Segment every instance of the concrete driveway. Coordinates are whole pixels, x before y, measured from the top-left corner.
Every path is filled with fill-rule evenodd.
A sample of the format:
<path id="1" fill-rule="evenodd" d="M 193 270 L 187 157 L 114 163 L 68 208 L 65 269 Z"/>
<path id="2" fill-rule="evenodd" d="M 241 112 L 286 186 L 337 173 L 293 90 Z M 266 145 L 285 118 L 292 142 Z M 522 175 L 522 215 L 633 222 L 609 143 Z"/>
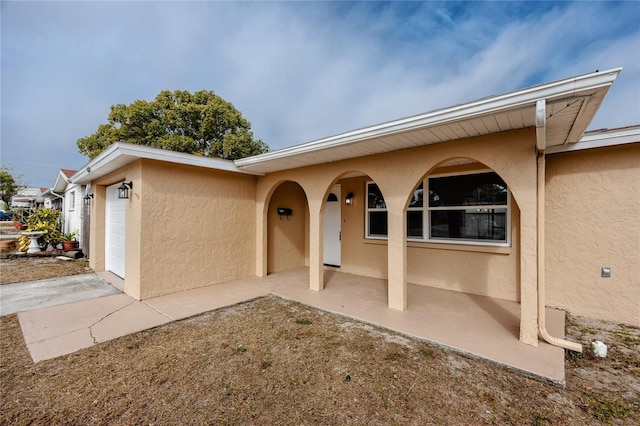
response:
<path id="1" fill-rule="evenodd" d="M 0 285 L 0 316 L 36 309 L 106 296 L 121 293 L 118 289 L 110 285 L 96 274 L 87 274 L 10 284 Z"/>

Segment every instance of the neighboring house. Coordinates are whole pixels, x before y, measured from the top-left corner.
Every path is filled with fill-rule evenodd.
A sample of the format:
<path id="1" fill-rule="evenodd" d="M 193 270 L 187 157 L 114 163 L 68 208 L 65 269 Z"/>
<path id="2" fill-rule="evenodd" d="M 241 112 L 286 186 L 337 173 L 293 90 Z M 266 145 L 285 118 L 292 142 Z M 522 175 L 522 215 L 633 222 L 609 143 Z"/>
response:
<path id="1" fill-rule="evenodd" d="M 21 188 L 17 194 L 12 197 L 11 206 L 12 208 L 23 209 L 29 209 L 34 210 L 44 205 L 44 201 L 43 194 L 46 190 L 46 188 Z"/>
<path id="2" fill-rule="evenodd" d="M 544 305 L 558 307 L 577 314 L 640 326 L 640 126 L 583 134 L 621 69 L 578 76 L 370 127 L 233 162 L 120 143 L 111 146 L 70 178 L 78 185 L 92 184 L 90 264 L 97 271 L 108 270 L 124 278 L 124 291 L 138 299 L 305 266 L 309 268 L 310 289 L 323 290 L 325 268 L 387 280 L 389 308 L 401 311 L 411 307 L 407 292 L 407 282 L 520 302 L 520 342 L 538 345 L 538 325 Z M 127 200 L 117 197 L 123 182 L 132 183 Z M 561 340 L 554 345 L 573 347 Z"/>
<path id="3" fill-rule="evenodd" d="M 76 172 L 75 170 L 61 169 L 58 173 L 53 187 L 46 190 L 43 194 L 45 201 L 45 207 L 49 207 L 60 211 L 63 219 L 62 228 L 62 233 L 67 233 L 78 232 L 76 239 L 81 242 L 81 247 L 88 247 L 87 226 L 83 225 L 89 213 L 88 204 L 85 209 L 84 197 L 86 196 L 86 185 L 72 183 L 70 179 Z"/>

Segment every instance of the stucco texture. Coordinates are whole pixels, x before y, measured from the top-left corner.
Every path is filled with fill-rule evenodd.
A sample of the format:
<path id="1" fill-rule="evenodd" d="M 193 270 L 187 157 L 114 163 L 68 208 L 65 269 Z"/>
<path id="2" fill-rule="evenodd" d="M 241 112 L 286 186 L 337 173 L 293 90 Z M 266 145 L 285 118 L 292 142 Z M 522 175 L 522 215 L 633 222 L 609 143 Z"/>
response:
<path id="1" fill-rule="evenodd" d="M 614 321 L 640 326 L 640 142 L 612 148 L 600 148 L 571 153 L 551 155 L 547 157 L 546 216 L 546 260 L 547 305 L 565 309 L 574 314 Z M 611 268 L 611 278 L 601 277 L 601 270 L 603 266 Z"/>
<path id="2" fill-rule="evenodd" d="M 267 233 L 268 245 L 268 273 L 276 272 L 305 266 L 305 262 L 308 242 L 308 211 L 306 197 L 303 190 L 296 182 L 284 182 L 273 192 L 268 212 L 268 229 Z M 289 216 L 279 215 L 277 208 L 290 208 L 293 213 Z"/>
<path id="3" fill-rule="evenodd" d="M 205 286 L 253 275 L 255 252 L 255 177 L 173 164 L 144 159 L 142 167 L 142 187 L 140 197 L 144 199 L 141 218 L 141 274 L 140 278 L 141 298 L 147 298 L 177 291 Z"/>
<path id="4" fill-rule="evenodd" d="M 91 236 L 91 266 L 97 271 L 104 271 L 105 195 L 107 186 L 122 181 L 134 181 L 126 209 L 126 231 L 125 292 L 138 299 L 142 299 L 218 283 L 253 275 L 255 270 L 255 177 L 151 160 L 139 160 L 94 182 L 94 201 L 92 207 Z"/>

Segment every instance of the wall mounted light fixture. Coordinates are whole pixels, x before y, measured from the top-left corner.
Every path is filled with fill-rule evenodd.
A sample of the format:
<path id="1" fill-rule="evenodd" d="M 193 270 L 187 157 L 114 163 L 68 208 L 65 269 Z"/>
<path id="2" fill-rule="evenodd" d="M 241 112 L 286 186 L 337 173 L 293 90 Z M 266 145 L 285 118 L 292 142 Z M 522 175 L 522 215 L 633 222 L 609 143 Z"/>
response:
<path id="1" fill-rule="evenodd" d="M 94 195 L 92 192 L 91 194 L 87 194 L 84 198 L 83 196 L 84 204 L 86 206 L 90 206 L 91 204 L 91 200 L 93 199 Z"/>
<path id="2" fill-rule="evenodd" d="M 345 205 L 350 206 L 352 205 L 354 196 L 353 192 L 350 192 L 346 195 L 345 200 Z"/>
<path id="3" fill-rule="evenodd" d="M 128 182 L 124 182 L 117 188 L 118 190 L 118 198 L 121 199 L 128 199 L 129 197 L 129 190 L 133 189 L 133 185 L 132 181 Z"/>
<path id="4" fill-rule="evenodd" d="M 288 208 L 278 207 L 277 210 L 279 216 L 281 220 L 283 215 L 284 216 L 289 220 L 289 216 L 293 215 L 292 214 L 292 209 Z"/>

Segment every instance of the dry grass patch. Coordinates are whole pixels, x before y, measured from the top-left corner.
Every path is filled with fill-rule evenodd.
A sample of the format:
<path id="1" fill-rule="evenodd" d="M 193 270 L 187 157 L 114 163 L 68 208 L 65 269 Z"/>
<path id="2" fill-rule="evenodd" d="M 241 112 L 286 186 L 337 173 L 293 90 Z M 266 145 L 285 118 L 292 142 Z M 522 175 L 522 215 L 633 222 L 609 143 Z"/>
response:
<path id="1" fill-rule="evenodd" d="M 94 271 L 90 268 L 87 259 L 69 260 L 67 261 L 59 260 L 53 257 L 14 257 L 4 256 L 0 261 L 0 284 L 5 284 L 73 275 L 92 273 Z"/>
<path id="2" fill-rule="evenodd" d="M 640 393 L 631 389 L 602 392 L 587 382 L 576 380 L 572 370 L 579 368 L 595 372 L 600 364 L 610 362 L 585 357 L 568 361 L 568 390 L 562 390 L 359 322 L 273 297 L 269 297 L 206 314 L 121 338 L 60 358 L 33 364 L 26 350 L 15 314 L 1 318 L 2 352 L 0 367 L 2 386 L 0 413 L 1 424 L 308 424 L 336 425 L 353 424 L 598 424 L 602 421 L 621 424 L 639 423 Z M 603 416 L 603 409 L 592 408 L 604 401 L 610 415 Z M 632 335 L 638 336 L 638 329 L 632 329 Z M 638 353 L 631 358 L 637 362 Z"/>
<path id="3" fill-rule="evenodd" d="M 182 424 L 319 424 L 326 425 L 365 424 L 377 425 L 400 424 L 528 424 L 541 425 L 640 424 L 640 330 L 634 327 L 568 316 L 566 334 L 586 345 L 597 338 L 610 346 L 607 359 L 596 358 L 588 349 L 583 355 L 569 353 L 566 363 L 566 391 L 466 358 L 373 326 L 272 297 L 208 313 L 107 342 L 63 357 L 33 364 L 27 352 L 16 315 L 0 317 L 0 424 L 75 424 L 79 425 Z M 1 259 L 2 283 L 8 274 L 20 281 L 91 272 L 85 261 L 62 262 L 49 258 Z"/>

